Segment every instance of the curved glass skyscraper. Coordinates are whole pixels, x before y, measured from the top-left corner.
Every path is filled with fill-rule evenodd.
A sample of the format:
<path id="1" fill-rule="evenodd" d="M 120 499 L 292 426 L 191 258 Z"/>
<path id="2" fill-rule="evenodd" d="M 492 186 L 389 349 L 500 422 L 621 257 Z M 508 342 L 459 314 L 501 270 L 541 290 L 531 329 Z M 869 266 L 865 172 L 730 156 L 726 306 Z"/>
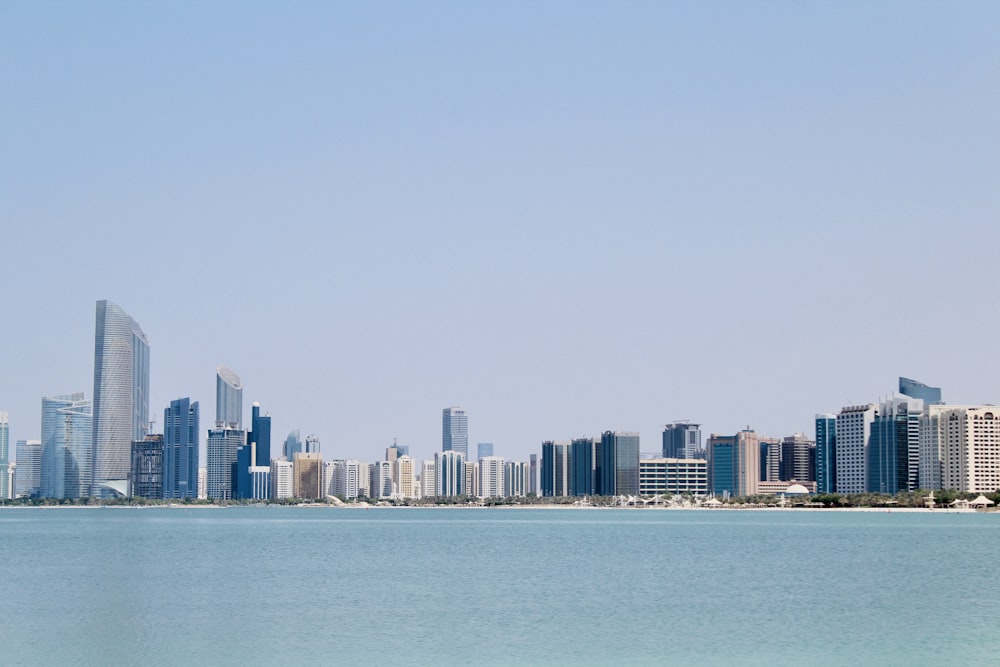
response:
<path id="1" fill-rule="evenodd" d="M 91 495 L 102 495 L 104 489 L 113 489 L 122 494 L 127 493 L 127 481 L 130 468 L 131 442 L 143 439 L 148 424 L 149 406 L 149 346 L 147 338 L 137 323 L 120 307 L 107 300 L 97 301 L 96 317 L 93 413 L 92 468 Z"/>
<path id="2" fill-rule="evenodd" d="M 224 366 L 218 366 L 217 371 L 216 422 L 221 422 L 220 427 L 227 428 L 240 429 L 242 424 L 242 408 L 243 384 L 239 376 L 232 370 Z"/>
<path id="3" fill-rule="evenodd" d="M 84 399 L 85 395 L 81 393 L 42 398 L 41 423 L 40 496 L 51 498 L 78 498 L 88 495 L 91 480 L 92 466 L 92 403 Z"/>

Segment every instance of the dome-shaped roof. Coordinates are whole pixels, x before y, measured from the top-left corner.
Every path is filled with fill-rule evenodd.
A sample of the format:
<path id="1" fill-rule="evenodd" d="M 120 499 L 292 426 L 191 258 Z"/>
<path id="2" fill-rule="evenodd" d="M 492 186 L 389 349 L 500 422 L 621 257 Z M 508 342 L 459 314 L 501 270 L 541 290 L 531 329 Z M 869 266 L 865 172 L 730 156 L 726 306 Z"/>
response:
<path id="1" fill-rule="evenodd" d="M 785 495 L 808 495 L 809 491 L 806 487 L 800 484 L 791 484 L 785 491 Z"/>

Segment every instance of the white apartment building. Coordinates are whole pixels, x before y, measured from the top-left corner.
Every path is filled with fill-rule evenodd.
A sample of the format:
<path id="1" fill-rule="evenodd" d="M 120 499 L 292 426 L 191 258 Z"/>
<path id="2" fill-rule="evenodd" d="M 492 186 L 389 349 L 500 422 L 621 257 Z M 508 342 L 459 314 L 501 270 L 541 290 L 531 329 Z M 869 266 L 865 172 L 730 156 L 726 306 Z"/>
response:
<path id="1" fill-rule="evenodd" d="M 283 458 L 272 460 L 270 467 L 270 474 L 271 498 L 276 499 L 293 498 L 293 463 Z"/>
<path id="2" fill-rule="evenodd" d="M 435 460 L 423 460 L 421 464 L 421 472 L 420 476 L 421 490 L 421 497 L 432 497 L 437 495 L 435 464 Z"/>
<path id="3" fill-rule="evenodd" d="M 478 496 L 484 498 L 504 496 L 504 458 L 496 456 L 485 456 L 478 463 L 479 482 L 478 489 Z"/>
<path id="4" fill-rule="evenodd" d="M 872 424 L 876 414 L 876 406 L 872 404 L 845 407 L 837 414 L 836 425 L 836 492 L 841 493 L 863 493 L 866 489 L 869 444 Z"/>

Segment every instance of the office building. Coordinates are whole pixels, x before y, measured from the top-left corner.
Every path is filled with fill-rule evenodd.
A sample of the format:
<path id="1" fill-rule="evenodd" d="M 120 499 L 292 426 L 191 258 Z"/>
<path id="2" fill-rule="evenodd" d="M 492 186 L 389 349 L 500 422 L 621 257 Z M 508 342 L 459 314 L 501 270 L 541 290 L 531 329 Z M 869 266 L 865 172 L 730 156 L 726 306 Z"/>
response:
<path id="1" fill-rule="evenodd" d="M 540 474 L 540 469 L 538 455 L 536 454 L 529 454 L 529 465 L 530 471 L 529 475 L 527 493 L 530 495 L 539 496 L 540 492 L 539 478 Z"/>
<path id="2" fill-rule="evenodd" d="M 320 440 L 317 435 L 311 434 L 306 437 L 305 444 L 305 452 L 310 453 L 317 454 L 321 453 L 321 445 Z"/>
<path id="3" fill-rule="evenodd" d="M 451 407 L 443 409 L 442 451 L 454 451 L 462 454 L 463 460 L 468 458 L 468 415 L 465 409 L 458 407 Z"/>
<path id="4" fill-rule="evenodd" d="M 92 425 L 92 406 L 82 393 L 42 398 L 41 444 L 42 448 L 40 475 L 41 496 L 48 498 L 80 498 L 88 495 L 91 476 L 91 459 L 93 448 Z"/>
<path id="5" fill-rule="evenodd" d="M 919 488 L 927 490 L 937 490 L 943 488 L 943 468 L 947 438 L 948 421 L 946 413 L 952 410 L 963 410 L 970 409 L 977 406 L 965 406 L 938 404 L 925 405 L 924 413 L 920 416 L 919 437 Z"/>
<path id="6" fill-rule="evenodd" d="M 271 459 L 271 418 L 268 414 L 260 415 L 260 404 L 256 402 L 252 403 L 251 429 L 247 434 L 247 445 L 255 445 L 255 457 L 251 465 L 269 468 Z"/>
<path id="7" fill-rule="evenodd" d="M 455 450 L 447 450 L 435 454 L 435 495 L 448 497 L 465 495 L 467 491 L 466 480 L 466 463 L 464 454 Z"/>
<path id="8" fill-rule="evenodd" d="M 11 488 L 7 482 L 7 470 L 9 462 L 9 418 L 8 413 L 4 411 L 0 411 L 0 499 L 5 499 L 11 497 Z"/>
<path id="9" fill-rule="evenodd" d="M 480 494 L 479 479 L 479 470 L 480 466 L 478 461 L 467 461 L 465 468 L 466 474 L 465 491 L 465 495 L 474 496 L 478 497 Z"/>
<path id="10" fill-rule="evenodd" d="M 3 497 L 9 500 L 15 499 L 14 493 L 15 491 L 16 469 L 16 463 L 12 462 L 9 462 L 6 471 L 6 483 L 7 495 Z"/>
<path id="11" fill-rule="evenodd" d="M 300 430 L 297 429 L 290 432 L 284 441 L 283 450 L 284 457 L 290 462 L 294 459 L 294 455 L 304 451 L 303 447 L 303 443 L 301 439 Z"/>
<path id="12" fill-rule="evenodd" d="M 162 499 L 164 495 L 164 440 L 161 434 L 151 434 L 138 441 L 134 441 L 131 446 L 131 461 L 128 490 L 128 497 L 150 499 Z"/>
<path id="13" fill-rule="evenodd" d="M 542 454 L 540 488 L 542 497 L 560 497 L 572 495 L 572 485 L 571 442 L 559 441 L 544 441 L 542 445 Z"/>
<path id="14" fill-rule="evenodd" d="M 749 428 L 731 436 L 712 434 L 709 438 L 707 449 L 709 456 L 709 483 L 713 495 L 743 497 L 757 494 L 760 481 L 761 437 Z"/>
<path id="15" fill-rule="evenodd" d="M 528 491 L 530 472 L 530 462 L 515 462 L 506 462 L 504 466 L 504 491 L 503 495 L 506 497 L 525 497 Z"/>
<path id="16" fill-rule="evenodd" d="M 94 360 L 94 388 L 92 410 L 92 441 L 90 495 L 99 496 L 124 495 L 127 491 L 127 483 L 131 460 L 131 442 L 143 439 L 148 428 L 149 412 L 149 346 L 147 338 L 137 323 L 122 309 L 110 301 L 100 300 L 96 306 L 95 353 Z"/>
<path id="17" fill-rule="evenodd" d="M 233 430 L 242 429 L 242 416 L 243 384 L 239 376 L 232 370 L 224 366 L 218 366 L 217 371 L 216 383 L 217 387 L 216 404 L 216 422 L 221 423 L 221 427 Z"/>
<path id="18" fill-rule="evenodd" d="M 293 461 L 293 489 L 294 497 L 302 499 L 315 500 L 325 497 L 321 488 L 322 478 L 322 459 L 320 453 L 298 453 Z"/>
<path id="19" fill-rule="evenodd" d="M 665 426 L 662 437 L 662 458 L 685 459 L 695 458 L 696 454 L 702 452 L 702 438 L 699 424 L 694 424 L 687 421 L 678 421 Z"/>
<path id="20" fill-rule="evenodd" d="M 903 395 L 895 395 L 880 403 L 872 421 L 868 454 L 866 491 L 892 495 L 902 491 L 916 491 L 919 487 L 920 422 L 924 407 L 923 400 Z"/>
<path id="21" fill-rule="evenodd" d="M 597 472 L 597 463 L 600 459 L 601 441 L 595 438 L 578 438 L 571 441 L 570 450 L 571 468 L 571 485 L 569 495 L 576 496 L 589 496 L 595 494 L 598 485 Z"/>
<path id="22" fill-rule="evenodd" d="M 615 432 L 607 431 L 602 434 L 598 476 L 600 487 L 596 493 L 605 496 L 635 496 L 639 494 L 639 455 L 640 447 L 638 432 Z"/>
<path id="23" fill-rule="evenodd" d="M 919 399 L 923 402 L 925 406 L 942 404 L 942 393 L 940 388 L 930 386 L 909 378 L 899 377 L 898 393 L 908 397 Z"/>
<path id="24" fill-rule="evenodd" d="M 486 457 L 494 455 L 494 443 L 477 443 L 477 460 L 481 460 Z"/>
<path id="25" fill-rule="evenodd" d="M 646 497 L 658 495 L 665 496 L 684 495 L 703 496 L 708 494 L 708 461 L 703 459 L 654 458 L 656 459 L 641 459 L 639 463 L 640 479 L 640 495 Z"/>
<path id="26" fill-rule="evenodd" d="M 272 461 L 270 468 L 270 497 L 273 499 L 285 499 L 294 497 L 293 478 L 293 463 L 286 459 L 280 458 Z"/>
<path id="27" fill-rule="evenodd" d="M 15 497 L 36 497 L 40 495 L 42 447 L 40 440 L 18 440 L 16 444 L 16 474 Z"/>
<path id="28" fill-rule="evenodd" d="M 862 493 L 866 491 L 868 478 L 869 449 L 871 434 L 871 427 L 878 409 L 872 404 L 843 407 L 836 417 L 836 493 Z"/>
<path id="29" fill-rule="evenodd" d="M 361 486 L 362 467 L 361 462 L 356 460 L 337 460 L 333 475 L 333 495 L 345 500 L 354 499 L 361 495 L 362 484 Z M 367 466 L 363 474 L 368 475 Z"/>
<path id="30" fill-rule="evenodd" d="M 505 463 L 503 457 L 493 456 L 487 456 L 478 461 L 479 471 L 478 497 L 484 498 L 501 497 L 505 495 L 505 482 L 504 478 L 505 468 Z"/>
<path id="31" fill-rule="evenodd" d="M 815 421 L 815 478 L 818 493 L 835 493 L 836 487 L 836 416 L 828 413 L 816 414 Z"/>
<path id="32" fill-rule="evenodd" d="M 228 428 L 218 421 L 215 428 L 208 431 L 207 449 L 206 484 L 206 490 L 207 498 L 219 501 L 225 501 L 232 500 L 233 479 L 232 475 L 233 466 L 236 462 L 239 450 L 246 445 L 246 433 L 240 429 Z"/>
<path id="33" fill-rule="evenodd" d="M 172 401 L 164 411 L 163 456 L 163 499 L 194 499 L 198 497 L 198 485 L 200 418 L 199 403 L 188 398 L 181 398 Z"/>
<path id="34" fill-rule="evenodd" d="M 815 459 L 816 449 L 815 442 L 800 432 L 782 439 L 778 479 L 784 481 L 796 481 L 801 482 L 814 481 Z"/>

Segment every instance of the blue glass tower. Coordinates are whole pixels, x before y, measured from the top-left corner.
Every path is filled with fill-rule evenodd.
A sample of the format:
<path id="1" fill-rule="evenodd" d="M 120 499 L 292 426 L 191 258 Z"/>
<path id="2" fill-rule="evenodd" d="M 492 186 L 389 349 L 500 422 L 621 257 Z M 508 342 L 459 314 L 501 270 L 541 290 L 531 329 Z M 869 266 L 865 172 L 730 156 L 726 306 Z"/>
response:
<path id="1" fill-rule="evenodd" d="M 255 402 L 252 407 L 251 430 L 247 432 L 247 445 L 256 444 L 256 456 L 255 461 L 250 465 L 265 467 L 270 466 L 271 458 L 270 453 L 271 431 L 271 417 L 268 415 L 261 416 L 259 403 Z"/>
<path id="2" fill-rule="evenodd" d="M 601 451 L 598 475 L 600 480 L 600 495 L 639 495 L 639 434 L 634 432 L 607 432 L 602 433 L 601 444 Z"/>
<path id="3" fill-rule="evenodd" d="M 818 493 L 834 493 L 836 489 L 836 416 L 832 414 L 817 414 L 815 420 L 815 436 L 816 440 L 815 457 L 815 477 Z"/>
<path id="4" fill-rule="evenodd" d="M 43 398 L 41 432 L 42 450 L 40 476 L 40 496 L 50 498 L 79 498 L 88 495 L 90 482 L 92 445 L 92 403 L 84 399 L 83 392 L 67 395 Z"/>
<path id="5" fill-rule="evenodd" d="M 457 407 L 443 409 L 442 451 L 456 451 L 466 457 L 468 456 L 468 415 L 465 409 Z"/>
<path id="6" fill-rule="evenodd" d="M 572 468 L 571 477 L 572 482 L 571 495 L 578 496 L 587 496 L 596 494 L 595 439 L 591 438 L 573 439 L 571 446 L 571 464 Z"/>
<path id="7" fill-rule="evenodd" d="M 164 411 L 163 456 L 163 498 L 168 499 L 196 499 L 198 495 L 200 413 L 198 402 L 191 402 L 190 398 L 181 398 L 172 401 Z"/>
<path id="8" fill-rule="evenodd" d="M 941 389 L 936 387 L 932 387 L 912 379 L 903 377 L 899 377 L 899 393 L 906 396 L 919 399 L 923 401 L 925 405 L 932 405 L 943 404 Z"/>

